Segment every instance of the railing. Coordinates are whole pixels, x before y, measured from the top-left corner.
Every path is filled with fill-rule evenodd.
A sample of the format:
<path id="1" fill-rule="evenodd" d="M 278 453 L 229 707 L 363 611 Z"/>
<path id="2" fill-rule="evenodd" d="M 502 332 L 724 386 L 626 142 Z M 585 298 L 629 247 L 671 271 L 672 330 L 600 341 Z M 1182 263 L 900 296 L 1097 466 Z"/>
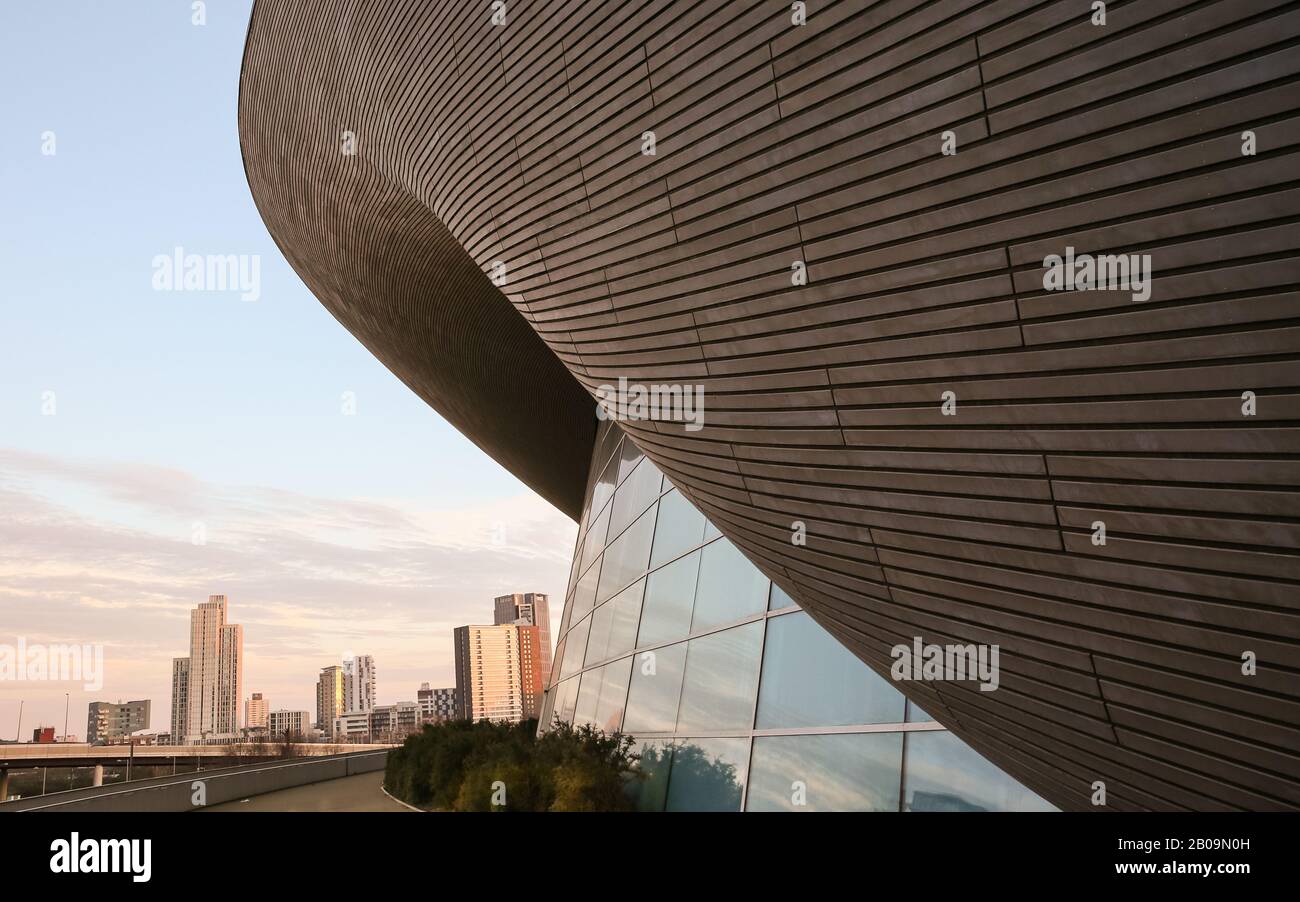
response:
<path id="1" fill-rule="evenodd" d="M 259 763 L 53 793 L 0 804 L 0 812 L 37 811 L 187 811 L 284 789 L 384 769 L 389 748 L 351 752 L 341 754 Z"/>

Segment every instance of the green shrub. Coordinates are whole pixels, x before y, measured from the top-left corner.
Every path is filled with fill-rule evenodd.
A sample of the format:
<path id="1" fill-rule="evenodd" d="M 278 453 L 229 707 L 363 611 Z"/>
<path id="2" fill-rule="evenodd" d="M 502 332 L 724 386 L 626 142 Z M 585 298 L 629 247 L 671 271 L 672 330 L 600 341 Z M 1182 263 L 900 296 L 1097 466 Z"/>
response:
<path id="1" fill-rule="evenodd" d="M 384 786 L 395 796 L 419 807 L 452 811 L 619 811 L 633 808 L 625 785 L 638 777 L 632 737 L 605 733 L 589 726 L 575 728 L 561 721 L 539 738 L 535 719 L 518 724 L 453 721 L 428 726 L 388 755 Z"/>

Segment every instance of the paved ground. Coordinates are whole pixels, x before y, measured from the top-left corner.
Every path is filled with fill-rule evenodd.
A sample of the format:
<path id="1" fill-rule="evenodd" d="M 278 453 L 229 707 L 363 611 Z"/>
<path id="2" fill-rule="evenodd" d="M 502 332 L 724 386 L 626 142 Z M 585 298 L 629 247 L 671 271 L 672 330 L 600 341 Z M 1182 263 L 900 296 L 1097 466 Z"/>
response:
<path id="1" fill-rule="evenodd" d="M 403 812 L 410 810 L 382 793 L 383 770 L 367 773 L 292 788 L 256 796 L 243 800 L 207 807 L 204 811 L 243 812 L 295 811 L 330 812 Z"/>

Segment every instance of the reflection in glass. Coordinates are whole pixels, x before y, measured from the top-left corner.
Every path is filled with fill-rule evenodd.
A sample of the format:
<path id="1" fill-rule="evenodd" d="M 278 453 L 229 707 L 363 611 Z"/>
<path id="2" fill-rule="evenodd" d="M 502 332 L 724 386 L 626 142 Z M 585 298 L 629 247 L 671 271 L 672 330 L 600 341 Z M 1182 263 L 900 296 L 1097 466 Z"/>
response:
<path id="1" fill-rule="evenodd" d="M 617 481 L 620 483 L 632 472 L 634 468 L 644 456 L 640 450 L 631 440 L 625 437 L 622 443 L 618 459 Z"/>
<path id="2" fill-rule="evenodd" d="M 610 663 L 603 668 L 604 674 L 595 715 L 595 725 L 607 733 L 619 732 L 622 727 L 625 703 L 627 698 L 629 677 L 633 659 L 629 657 L 621 661 Z"/>
<path id="3" fill-rule="evenodd" d="M 596 594 L 597 604 L 625 588 L 646 570 L 653 533 L 656 509 L 652 507 L 608 546 L 602 560 L 599 587 Z"/>
<path id="4" fill-rule="evenodd" d="M 590 618 L 587 618 L 574 627 L 565 637 L 565 655 L 561 665 L 561 679 L 570 676 L 583 669 L 588 633 L 590 627 Z"/>
<path id="5" fill-rule="evenodd" d="M 592 608 L 595 598 L 601 565 L 598 560 L 579 580 L 573 596 L 571 618 L 576 620 L 584 616 Z"/>
<path id="6" fill-rule="evenodd" d="M 640 756 L 636 766 L 637 774 L 626 784 L 626 792 L 635 802 L 636 810 L 660 812 L 665 809 L 672 756 L 673 740 L 644 740 L 633 751 Z"/>
<path id="7" fill-rule="evenodd" d="M 721 539 L 703 548 L 693 617 L 690 630 L 694 632 L 732 622 L 764 611 L 767 603 L 769 581 L 727 539 Z"/>
<path id="8" fill-rule="evenodd" d="M 581 563 L 579 567 L 579 572 L 586 572 L 588 567 L 592 564 L 603 549 L 609 522 L 609 507 L 597 518 L 584 540 Z"/>
<path id="9" fill-rule="evenodd" d="M 746 805 L 748 811 L 898 811 L 900 774 L 902 755 L 902 733 L 843 734 L 757 737 L 754 742 Z"/>
<path id="10" fill-rule="evenodd" d="M 601 513 L 605 505 L 613 495 L 615 484 L 615 480 L 618 470 L 618 459 L 613 457 L 605 467 L 593 489 L 588 515 Z"/>
<path id="11" fill-rule="evenodd" d="M 907 722 L 930 722 L 935 719 L 918 706 L 915 702 L 908 700 L 907 713 Z"/>
<path id="12" fill-rule="evenodd" d="M 608 535 L 615 536 L 629 523 L 659 497 L 662 480 L 662 474 L 649 459 L 643 459 L 626 482 L 619 487 L 615 496 Z"/>
<path id="13" fill-rule="evenodd" d="M 634 648 L 646 581 L 640 580 L 605 604 L 611 610 L 609 632 L 605 653 L 605 657 L 613 657 L 629 651 Z"/>
<path id="14" fill-rule="evenodd" d="M 759 621 L 689 641 L 677 726 L 678 732 L 752 728 L 763 632 L 763 624 Z"/>
<path id="15" fill-rule="evenodd" d="M 580 683 L 573 722 L 576 727 L 587 724 L 595 725 L 603 668 L 596 668 L 583 673 L 580 678 Z"/>
<path id="16" fill-rule="evenodd" d="M 803 611 L 769 618 L 766 645 L 763 652 L 762 689 L 759 701 L 757 727 L 762 729 L 884 723 L 901 723 L 904 716 L 904 697 L 894 686 L 873 672 Z"/>
<path id="17" fill-rule="evenodd" d="M 705 518 L 680 492 L 674 489 L 661 499 L 650 566 L 654 568 L 702 544 Z"/>
<path id="18" fill-rule="evenodd" d="M 637 645 L 643 647 L 684 638 L 689 633 L 700 553 L 695 552 L 654 572 L 648 577 Z"/>
<path id="19" fill-rule="evenodd" d="M 670 774 L 666 810 L 671 811 L 739 811 L 749 754 L 749 740 L 745 738 L 710 739 L 681 739 L 674 749 Z"/>
<path id="20" fill-rule="evenodd" d="M 675 727 L 686 655 L 685 643 L 634 655 L 631 681 L 623 732 L 634 733 L 672 732 Z"/>
<path id="21" fill-rule="evenodd" d="M 907 742 L 904 798 L 906 811 L 1055 811 L 1054 807 L 998 769 L 951 733 L 944 731 L 917 731 L 909 734 Z"/>
<path id="22" fill-rule="evenodd" d="M 552 694 L 554 698 L 554 704 L 551 717 L 552 721 L 556 719 L 568 723 L 572 723 L 574 719 L 579 682 L 579 678 L 571 678 L 559 684 Z"/>
<path id="23" fill-rule="evenodd" d="M 793 607 L 797 607 L 797 603 L 783 590 L 777 585 L 774 582 L 771 587 L 771 594 L 769 606 L 769 610 L 774 611 Z"/>

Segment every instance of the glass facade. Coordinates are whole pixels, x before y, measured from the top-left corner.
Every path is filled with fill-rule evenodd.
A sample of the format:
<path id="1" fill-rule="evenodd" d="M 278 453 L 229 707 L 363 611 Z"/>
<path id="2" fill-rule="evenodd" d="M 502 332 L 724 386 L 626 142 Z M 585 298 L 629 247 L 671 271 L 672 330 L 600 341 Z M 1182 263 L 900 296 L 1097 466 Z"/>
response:
<path id="1" fill-rule="evenodd" d="M 1051 806 L 979 756 L 841 646 L 739 552 L 612 423 L 601 423 L 555 658 L 542 716 L 544 726 L 558 719 L 634 736 L 640 774 L 627 788 L 640 810 L 798 811 L 1053 810 Z"/>

